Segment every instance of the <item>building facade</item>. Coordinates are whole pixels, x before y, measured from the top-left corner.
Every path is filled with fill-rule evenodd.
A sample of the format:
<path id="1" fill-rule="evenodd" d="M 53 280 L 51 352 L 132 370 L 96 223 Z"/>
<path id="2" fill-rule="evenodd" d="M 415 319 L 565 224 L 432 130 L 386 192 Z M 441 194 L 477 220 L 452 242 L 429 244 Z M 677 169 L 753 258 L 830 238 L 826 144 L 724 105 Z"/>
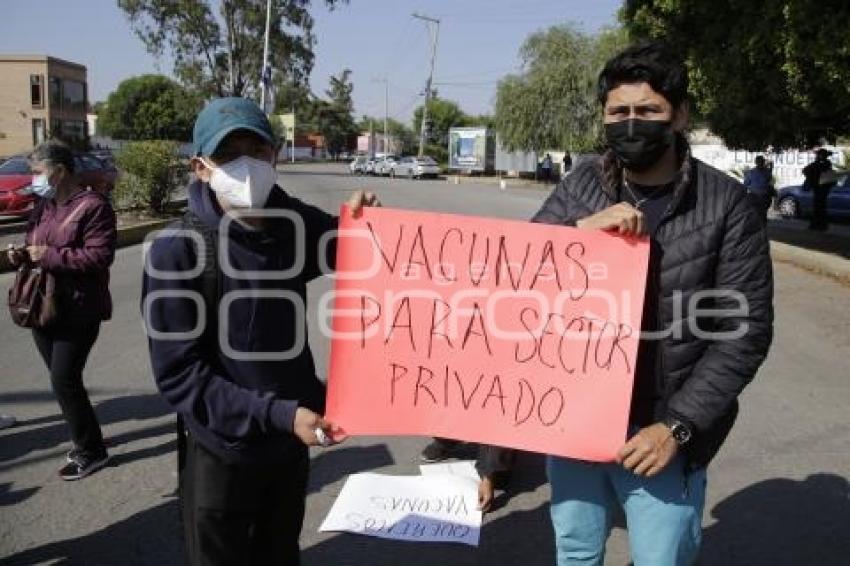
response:
<path id="1" fill-rule="evenodd" d="M 51 137 L 61 139 L 75 146 L 81 146 L 87 143 L 88 135 L 87 119 L 88 101 L 86 66 L 43 55 L 0 55 L 0 156 L 10 156 L 30 150 L 39 143 Z"/>

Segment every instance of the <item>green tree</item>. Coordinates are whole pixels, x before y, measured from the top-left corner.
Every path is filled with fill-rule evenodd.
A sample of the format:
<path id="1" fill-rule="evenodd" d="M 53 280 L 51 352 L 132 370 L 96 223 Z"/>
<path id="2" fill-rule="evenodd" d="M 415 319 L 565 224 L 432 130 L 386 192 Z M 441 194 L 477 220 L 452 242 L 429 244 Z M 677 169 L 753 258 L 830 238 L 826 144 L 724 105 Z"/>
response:
<path id="1" fill-rule="evenodd" d="M 428 130 L 427 141 L 435 145 L 446 147 L 448 143 L 448 134 L 451 127 L 462 127 L 471 125 L 470 118 L 455 102 L 439 98 L 432 98 L 428 103 L 428 119 L 430 126 Z M 418 140 L 423 116 L 424 104 L 414 110 L 413 125 L 413 131 Z"/>
<path id="2" fill-rule="evenodd" d="M 330 78 L 329 88 L 326 93 L 332 103 L 337 109 L 350 115 L 353 111 L 353 101 L 352 97 L 353 89 L 353 85 L 351 81 L 351 69 L 345 69 L 338 75 L 332 75 Z"/>
<path id="3" fill-rule="evenodd" d="M 134 31 L 150 53 L 158 57 L 168 52 L 174 60 L 174 73 L 186 86 L 211 96 L 255 96 L 259 89 L 262 70 L 266 8 L 266 0 L 122 0 L 118 0 L 118 5 L 126 14 Z M 309 12 L 311 0 L 275 0 L 272 7 L 269 60 L 272 69 L 286 77 L 286 83 L 306 84 L 313 65 L 315 38 L 312 31 L 314 22 Z M 331 9 L 349 0 L 323 0 Z M 214 5 L 218 5 L 218 18 L 214 13 Z"/>
<path id="4" fill-rule="evenodd" d="M 411 129 L 403 123 L 392 118 L 388 118 L 387 123 L 387 127 L 388 135 L 398 140 L 400 146 L 399 151 L 403 154 L 414 153 L 418 147 L 418 137 Z M 375 133 L 383 133 L 384 121 L 383 117 L 379 118 L 363 115 L 357 124 L 357 129 L 358 133 L 367 132 L 373 127 Z"/>
<path id="5" fill-rule="evenodd" d="M 686 57 L 697 112 L 707 120 L 707 125 L 731 147 L 759 150 L 769 145 L 776 147 L 809 147 L 850 133 L 850 35 L 847 24 L 850 19 L 850 4 L 845 0 L 753 0 L 746 2 L 730 0 L 628 0 L 620 15 L 633 37 L 663 39 Z"/>
<path id="6" fill-rule="evenodd" d="M 496 125 L 495 116 L 491 115 L 479 115 L 475 116 L 469 116 L 467 122 L 468 120 L 469 125 L 480 126 L 495 129 Z"/>
<path id="7" fill-rule="evenodd" d="M 202 106 L 202 101 L 199 96 L 194 95 L 169 78 L 159 75 L 144 75 L 124 80 L 109 96 L 105 104 L 99 107 L 97 130 L 106 135 L 125 140 L 140 140 L 163 139 L 182 141 L 190 140 L 195 117 Z"/>
<path id="8" fill-rule="evenodd" d="M 314 99 L 309 99 L 302 109 L 296 125 L 300 132 L 320 132 L 324 138 L 329 152 L 332 156 L 336 156 L 341 152 L 349 149 L 351 142 L 358 132 L 352 113 L 353 109 L 351 74 L 350 69 L 345 69 L 338 75 L 331 76 L 328 89 L 325 93 L 330 100 Z"/>
<path id="9" fill-rule="evenodd" d="M 497 90 L 494 121 L 503 145 L 510 150 L 542 150 L 548 148 L 557 148 L 575 151 L 588 151 L 599 145 L 601 133 L 601 114 L 596 98 L 596 88 L 598 75 L 605 61 L 625 44 L 625 34 L 619 29 L 606 29 L 595 35 L 585 34 L 569 23 L 530 35 L 521 48 L 522 72 L 507 76 L 499 84 Z"/>

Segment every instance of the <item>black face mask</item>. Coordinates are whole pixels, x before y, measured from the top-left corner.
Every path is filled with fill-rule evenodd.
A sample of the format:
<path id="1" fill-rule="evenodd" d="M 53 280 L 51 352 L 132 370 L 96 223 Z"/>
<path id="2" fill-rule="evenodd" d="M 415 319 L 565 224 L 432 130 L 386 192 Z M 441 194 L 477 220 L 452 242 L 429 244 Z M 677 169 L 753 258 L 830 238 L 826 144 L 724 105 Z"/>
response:
<path id="1" fill-rule="evenodd" d="M 630 119 L 604 125 L 607 144 L 627 169 L 638 172 L 646 170 L 656 164 L 662 156 L 674 142 L 675 137 L 670 122 L 635 119 Z"/>

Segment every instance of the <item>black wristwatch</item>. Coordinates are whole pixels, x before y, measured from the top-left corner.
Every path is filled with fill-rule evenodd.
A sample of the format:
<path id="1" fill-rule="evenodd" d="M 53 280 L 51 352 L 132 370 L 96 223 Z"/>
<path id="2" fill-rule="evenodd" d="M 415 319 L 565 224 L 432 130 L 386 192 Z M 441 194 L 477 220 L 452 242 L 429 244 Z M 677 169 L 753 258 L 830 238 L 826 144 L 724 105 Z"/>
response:
<path id="1" fill-rule="evenodd" d="M 690 428 L 685 424 L 677 419 L 669 416 L 665 421 L 665 425 L 669 428 L 672 436 L 679 446 L 684 446 L 691 440 L 692 432 Z"/>

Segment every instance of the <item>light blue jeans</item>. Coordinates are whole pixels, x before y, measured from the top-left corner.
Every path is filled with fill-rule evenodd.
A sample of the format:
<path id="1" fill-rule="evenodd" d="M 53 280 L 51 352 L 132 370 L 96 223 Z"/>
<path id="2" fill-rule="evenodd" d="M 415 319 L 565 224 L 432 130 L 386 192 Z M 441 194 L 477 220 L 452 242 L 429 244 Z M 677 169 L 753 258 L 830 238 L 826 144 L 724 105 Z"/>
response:
<path id="1" fill-rule="evenodd" d="M 551 516 L 556 538 L 557 566 L 587 565 L 602 566 L 604 561 L 605 544 L 611 530 L 613 517 L 619 505 L 625 512 L 632 560 L 635 566 L 689 566 L 696 560 L 701 542 L 701 522 L 704 505 L 706 478 L 705 469 L 685 474 L 684 458 L 678 456 L 657 476 L 650 478 L 637 476 L 616 463 L 592 463 L 550 456 L 547 462 L 547 471 L 552 490 Z"/>

